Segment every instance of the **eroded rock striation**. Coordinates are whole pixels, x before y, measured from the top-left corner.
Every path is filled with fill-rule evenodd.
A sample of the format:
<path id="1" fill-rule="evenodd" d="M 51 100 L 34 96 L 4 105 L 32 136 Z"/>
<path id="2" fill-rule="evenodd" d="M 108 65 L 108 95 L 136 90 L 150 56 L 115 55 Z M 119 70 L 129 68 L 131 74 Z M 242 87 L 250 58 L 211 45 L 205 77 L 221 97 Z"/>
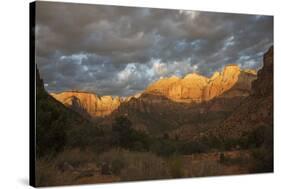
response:
<path id="1" fill-rule="evenodd" d="M 52 93 L 51 95 L 63 104 L 81 114 L 90 118 L 93 117 L 103 117 L 109 115 L 118 108 L 123 103 L 131 102 L 129 107 L 134 107 L 134 106 L 143 112 L 151 111 L 150 105 L 169 102 L 166 99 L 176 102 L 191 103 L 195 102 L 198 103 L 208 101 L 215 98 L 231 98 L 235 97 L 248 96 L 251 91 L 251 82 L 256 79 L 256 73 L 252 70 L 242 70 L 236 65 L 228 65 L 220 72 L 215 72 L 212 77 L 208 78 L 195 73 L 189 74 L 182 78 L 174 76 L 167 78 L 163 78 L 150 85 L 144 92 L 134 95 L 135 96 L 123 97 L 101 96 L 94 93 L 77 91 L 67 91 L 59 93 Z M 169 106 L 173 107 L 170 102 Z"/>
<path id="2" fill-rule="evenodd" d="M 212 77 L 208 78 L 200 75 L 196 73 L 189 74 L 182 78 L 177 77 L 173 76 L 169 78 L 164 78 L 157 81 L 149 86 L 144 92 L 155 95 L 162 95 L 172 100 L 182 102 L 198 102 L 207 101 L 219 96 L 226 92 L 228 93 L 222 97 L 246 96 L 250 94 L 251 90 L 251 85 L 252 81 L 256 79 L 256 72 L 253 70 L 241 70 L 238 65 L 233 64 L 225 67 L 222 72 L 215 72 Z"/>
<path id="3" fill-rule="evenodd" d="M 104 116 L 108 115 L 117 108 L 118 108 L 121 103 L 121 101 L 120 97 L 104 96 L 98 96 L 97 94 L 93 93 L 77 91 L 65 91 L 67 92 L 55 93 L 50 94 L 59 101 L 61 102 L 68 107 L 69 107 L 78 112 L 86 116 L 90 116 L 95 117 Z"/>

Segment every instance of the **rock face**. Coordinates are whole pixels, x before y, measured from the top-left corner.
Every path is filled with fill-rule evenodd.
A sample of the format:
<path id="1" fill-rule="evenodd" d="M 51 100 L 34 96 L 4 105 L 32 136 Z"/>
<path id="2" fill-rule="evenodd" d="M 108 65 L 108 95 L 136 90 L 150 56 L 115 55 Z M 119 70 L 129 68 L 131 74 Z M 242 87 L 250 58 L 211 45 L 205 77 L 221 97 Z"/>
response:
<path id="1" fill-rule="evenodd" d="M 241 103 L 236 109 L 240 111 L 234 111 L 222 124 L 214 133 L 219 133 L 221 137 L 234 138 L 238 138 L 248 133 L 252 132 L 256 129 L 260 127 L 273 128 L 273 47 L 271 47 L 266 53 L 263 60 L 264 62 L 263 68 L 259 71 L 257 75 L 257 79 L 253 83 L 253 91 L 251 95 L 244 99 Z"/>
<path id="2" fill-rule="evenodd" d="M 169 78 L 160 79 L 148 87 L 144 92 L 155 95 L 161 95 L 178 102 L 197 102 L 208 101 L 223 94 L 227 92 L 228 93 L 222 97 L 246 96 L 250 94 L 251 90 L 251 85 L 252 81 L 256 79 L 256 74 L 254 70 L 242 70 L 236 65 L 227 65 L 221 73 L 215 72 L 211 78 L 208 78 L 195 73 L 189 74 L 182 79 L 174 76 Z"/>
<path id="3" fill-rule="evenodd" d="M 211 77 L 209 82 L 204 91 L 204 100 L 209 100 L 214 98 L 218 96 L 231 98 L 237 96 L 248 96 L 251 92 L 251 88 L 252 83 L 256 78 L 256 72 L 253 70 L 242 70 L 236 65 L 230 65 L 226 67 L 225 67 L 222 73 L 216 73 Z"/>
<path id="4" fill-rule="evenodd" d="M 181 139 L 190 140 L 200 132 L 216 126 L 230 114 L 241 102 L 246 97 L 221 98 L 217 98 L 201 103 L 194 103 L 176 102 L 164 96 L 155 95 L 144 93 L 138 98 L 133 98 L 129 101 L 121 103 L 118 109 L 112 112 L 110 116 L 114 121 L 114 117 L 117 117 L 123 115 L 127 116 L 132 122 L 135 129 L 145 131 L 153 135 L 160 136 L 164 133 L 168 133 L 173 137 L 173 133 Z M 109 126 L 110 124 L 109 118 L 106 121 Z M 183 131 L 179 130 L 183 128 Z"/>
<path id="5" fill-rule="evenodd" d="M 273 65 L 272 54 L 273 50 L 271 49 L 264 55 L 264 67 L 257 73 L 252 70 L 241 70 L 237 65 L 230 65 L 226 67 L 220 72 L 215 72 L 212 77 L 208 78 L 195 74 L 190 74 L 183 78 L 176 77 L 164 78 L 152 84 L 137 98 L 133 98 L 128 101 L 124 102 L 112 113 L 112 117 L 122 115 L 128 116 L 136 129 L 144 130 L 152 135 L 161 136 L 165 133 L 168 133 L 170 137 L 176 137 L 183 140 L 197 140 L 201 135 L 205 137 L 210 134 L 224 138 L 239 138 L 246 132 L 250 132 L 262 125 L 272 125 L 273 117 L 273 95 L 272 91 L 273 87 Z M 187 102 L 202 102 L 200 103 L 185 103 Z"/>
<path id="6" fill-rule="evenodd" d="M 273 94 L 273 48 L 272 46 L 264 56 L 263 60 L 264 64 L 262 69 L 258 72 L 258 78 L 257 80 L 253 82 L 253 87 L 255 97 L 256 96 L 264 97 L 262 96 L 272 96 Z"/>
<path id="7" fill-rule="evenodd" d="M 121 98 L 123 97 L 99 96 L 94 93 L 75 91 L 69 91 L 50 94 L 56 99 L 68 107 L 85 116 L 88 118 L 99 117 L 103 117 L 109 115 L 121 105 L 121 103 L 126 103 L 130 108 L 134 107 L 139 108 L 140 111 L 145 112 L 150 111 L 150 106 L 157 107 L 159 104 L 168 102 L 169 106 L 173 109 L 174 105 L 172 102 L 197 103 L 209 101 L 215 98 L 228 98 L 249 96 L 251 89 L 251 82 L 256 79 L 256 71 L 242 70 L 236 65 L 228 65 L 221 73 L 215 72 L 211 78 L 204 77 L 196 73 L 189 74 L 182 78 L 173 76 L 168 78 L 161 79 L 152 84 L 142 93 L 132 96 Z M 222 105 L 217 105 L 212 108 L 218 109 Z M 156 103 L 156 106 L 152 105 Z"/>
<path id="8" fill-rule="evenodd" d="M 204 89 L 208 82 L 208 78 L 199 75 L 195 73 L 193 73 L 184 77 L 184 78 L 177 82 L 172 84 L 170 89 L 169 90 L 168 96 L 169 98 L 179 100 L 177 101 L 183 100 L 187 102 L 200 102 L 204 99 L 203 98 Z"/>
<path id="9" fill-rule="evenodd" d="M 99 96 L 93 93 L 84 92 L 76 91 L 66 91 L 68 92 L 54 93 L 50 94 L 59 101 L 61 102 L 68 107 L 69 107 L 78 112 L 86 116 L 95 117 L 105 116 L 109 114 L 117 108 L 118 108 L 121 103 L 121 99 L 118 97 L 112 98 L 114 97 L 108 96 Z"/>

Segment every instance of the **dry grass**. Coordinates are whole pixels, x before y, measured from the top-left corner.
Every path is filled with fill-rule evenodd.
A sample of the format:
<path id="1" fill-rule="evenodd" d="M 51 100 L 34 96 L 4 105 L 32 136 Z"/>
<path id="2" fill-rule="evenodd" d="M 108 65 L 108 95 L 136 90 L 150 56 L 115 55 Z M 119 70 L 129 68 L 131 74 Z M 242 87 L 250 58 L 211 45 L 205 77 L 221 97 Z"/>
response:
<path id="1" fill-rule="evenodd" d="M 196 177 L 222 175 L 248 173 L 248 169 L 243 160 L 243 164 L 241 161 L 241 157 L 248 159 L 248 153 L 239 151 L 231 152 L 224 152 L 227 161 L 230 157 L 232 159 L 226 162 L 222 163 L 219 160 L 219 153 L 213 153 L 197 154 L 185 156 L 174 156 L 167 158 L 160 157 L 150 152 L 134 152 L 122 149 L 111 149 L 111 150 L 98 155 L 88 150 L 71 149 L 73 150 L 66 150 L 59 154 L 56 158 L 51 160 L 41 159 L 37 160 L 36 165 L 36 182 L 37 186 L 45 186 L 64 185 L 75 184 L 98 183 L 105 182 L 128 181 L 177 178 L 190 177 Z M 103 171 L 103 167 L 106 167 L 106 171 Z"/>
<path id="2" fill-rule="evenodd" d="M 185 176 L 183 165 L 183 161 L 181 157 L 177 156 L 176 156 L 169 158 L 167 161 L 169 172 L 170 176 L 173 178 L 181 178 Z"/>
<path id="3" fill-rule="evenodd" d="M 112 170 L 112 167 L 113 163 L 118 161 L 122 165 L 119 171 L 118 170 L 119 175 L 123 181 L 144 180 L 154 179 L 169 178 L 168 170 L 164 160 L 161 158 L 151 153 L 145 152 L 132 152 L 120 149 L 114 149 L 109 151 L 102 154 L 99 158 L 101 162 L 105 162 L 108 163 Z"/>
<path id="4" fill-rule="evenodd" d="M 81 151 L 77 149 L 66 150 L 59 154 L 56 158 L 51 160 L 41 159 L 37 161 L 36 168 L 36 176 L 37 174 L 36 182 L 37 186 L 47 186 L 89 183 L 112 182 L 121 180 L 126 181 L 142 180 L 155 179 L 170 178 L 169 171 L 165 161 L 161 158 L 151 153 L 143 152 L 132 152 L 121 149 L 113 149 L 98 156 L 98 157 L 93 153 L 89 151 Z M 102 167 L 105 163 L 109 167 L 108 174 L 103 174 Z"/>
<path id="5" fill-rule="evenodd" d="M 85 166 L 87 167 L 90 162 L 94 162 L 96 156 L 91 151 L 87 150 L 81 151 L 78 149 L 73 149 L 69 150 L 65 150 L 53 159 L 40 159 L 36 161 L 36 186 L 45 186 L 64 185 L 75 184 L 76 180 L 79 175 L 81 171 Z"/>
<path id="6" fill-rule="evenodd" d="M 186 163 L 185 175 L 188 177 L 199 177 L 210 176 L 221 175 L 223 172 L 222 166 L 219 162 L 211 160 L 198 160 L 200 161 L 193 160 L 192 162 Z"/>
<path id="7" fill-rule="evenodd" d="M 61 167 L 66 163 L 75 168 L 78 168 L 79 166 L 83 166 L 83 164 L 86 164 L 90 162 L 95 162 L 97 157 L 97 155 L 90 150 L 88 149 L 84 150 L 76 149 L 71 149 L 69 150 L 65 150 L 57 156 L 53 162 L 57 167 Z"/>
<path id="8" fill-rule="evenodd" d="M 62 172 L 52 163 L 48 161 L 44 160 L 37 160 L 36 163 L 36 186 L 49 186 L 62 185 L 66 185 L 71 184 L 73 179 L 74 179 L 73 175 L 66 172 Z"/>

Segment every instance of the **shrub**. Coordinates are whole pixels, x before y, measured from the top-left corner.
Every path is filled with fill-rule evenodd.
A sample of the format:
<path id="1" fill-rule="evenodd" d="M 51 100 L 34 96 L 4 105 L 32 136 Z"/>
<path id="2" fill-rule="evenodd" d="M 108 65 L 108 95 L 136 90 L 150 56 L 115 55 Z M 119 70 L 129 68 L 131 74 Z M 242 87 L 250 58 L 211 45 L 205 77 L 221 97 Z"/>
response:
<path id="1" fill-rule="evenodd" d="M 50 112 L 43 113 L 39 111 L 39 113 L 37 117 L 38 122 L 36 130 L 36 146 L 37 146 L 36 150 L 39 157 L 40 157 L 46 154 L 55 154 L 62 150 L 66 143 L 65 120 L 66 119 L 62 116 L 56 119 L 51 115 L 54 115 Z M 44 115 L 46 115 L 46 119 L 50 119 L 47 121 L 45 120 Z M 49 125 L 45 124 L 49 122 L 50 122 Z"/>
<path id="2" fill-rule="evenodd" d="M 52 161 L 55 166 L 59 168 L 63 166 L 66 163 L 74 167 L 78 167 L 84 164 L 86 164 L 90 162 L 96 162 L 97 156 L 91 151 L 87 149 L 83 150 L 77 148 L 75 149 L 69 149 L 65 150 L 57 155 Z"/>
<path id="3" fill-rule="evenodd" d="M 165 161 L 161 158 L 153 154 L 146 152 L 134 152 L 121 149 L 113 149 L 109 151 L 104 153 L 99 156 L 99 164 L 107 163 L 110 168 L 112 173 L 121 177 L 121 180 L 127 181 L 138 180 L 152 179 L 169 178 L 168 170 L 165 165 Z"/>
<path id="4" fill-rule="evenodd" d="M 219 162 L 211 160 L 202 160 L 195 165 L 197 166 L 191 166 L 188 170 L 188 176 L 193 177 L 213 176 L 218 175 L 222 175 L 224 173 L 222 167 L 222 166 Z"/>
<path id="5" fill-rule="evenodd" d="M 117 158 L 113 160 L 111 164 L 111 169 L 113 174 L 118 175 L 120 175 L 121 171 L 125 166 L 125 164 L 124 160 L 120 159 L 121 158 Z"/>
<path id="6" fill-rule="evenodd" d="M 139 131 L 134 130 L 132 127 L 132 123 L 131 122 L 127 117 L 123 116 L 120 116 L 116 118 L 114 124 L 113 122 L 112 129 L 113 145 L 117 147 L 120 147 L 133 150 L 142 151 L 147 150 L 149 149 L 150 141 L 150 137 L 146 134 Z"/>
<path id="7" fill-rule="evenodd" d="M 184 172 L 182 159 L 178 157 L 174 157 L 169 160 L 168 161 L 169 172 L 172 178 L 180 178 L 184 177 Z"/>
<path id="8" fill-rule="evenodd" d="M 68 172 L 62 172 L 55 166 L 53 162 L 41 159 L 37 160 L 36 161 L 36 180 L 35 182 L 36 186 L 41 186 L 41 187 L 45 186 L 49 186 L 62 185 L 72 184 L 73 180 L 74 180 L 74 176 Z"/>
<path id="9" fill-rule="evenodd" d="M 220 163 L 224 163 L 225 161 L 225 157 L 223 152 L 221 153 L 220 154 L 219 159 Z"/>
<path id="10" fill-rule="evenodd" d="M 260 173 L 265 172 L 273 172 L 273 150 L 272 148 L 260 147 L 262 148 L 255 149 L 251 151 L 252 156 L 254 160 L 254 164 L 251 168 L 251 172 L 256 172 Z"/>

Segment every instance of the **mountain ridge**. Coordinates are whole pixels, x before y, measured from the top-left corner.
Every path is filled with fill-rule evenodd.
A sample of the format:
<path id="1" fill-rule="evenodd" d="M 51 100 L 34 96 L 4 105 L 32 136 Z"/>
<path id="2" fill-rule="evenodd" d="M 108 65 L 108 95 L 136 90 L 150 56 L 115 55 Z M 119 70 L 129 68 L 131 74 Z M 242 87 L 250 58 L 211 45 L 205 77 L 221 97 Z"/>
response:
<path id="1" fill-rule="evenodd" d="M 188 74 L 182 78 L 172 76 L 172 77 L 162 79 L 155 82 L 148 86 L 144 93 L 149 93 L 157 95 L 162 95 L 167 97 L 172 100 L 186 102 L 188 103 L 193 102 L 198 102 L 207 101 L 212 99 L 220 95 L 228 90 L 234 86 L 240 77 L 244 77 L 245 88 L 250 94 L 251 86 L 251 82 L 256 79 L 256 72 L 253 70 L 244 70 L 240 69 L 238 65 L 230 64 L 225 67 L 221 72 L 216 72 L 209 78 L 201 75 L 197 73 L 192 73 Z M 250 76 L 245 79 L 245 75 Z"/>
<path id="2" fill-rule="evenodd" d="M 245 71 L 240 69 L 238 65 L 231 64 L 226 66 L 221 72 L 216 72 L 209 78 L 196 73 L 191 73 L 187 74 L 183 77 L 174 76 L 162 78 L 149 85 L 143 92 L 128 97 L 110 96 L 109 95 L 101 96 L 93 92 L 73 90 L 60 92 L 61 93 L 50 93 L 54 98 L 62 103 L 66 106 L 69 107 L 88 118 L 95 117 L 102 117 L 110 115 L 114 111 L 118 109 L 122 103 L 126 103 L 133 99 L 145 97 L 146 98 L 151 95 L 162 96 L 176 102 L 191 103 L 201 103 L 220 96 L 220 98 L 229 98 L 239 96 L 246 96 L 250 94 L 251 88 L 251 83 L 256 77 L 255 71 Z M 152 103 L 158 101 L 153 98 Z M 221 95 L 226 92 L 228 93 L 224 96 Z M 229 90 L 232 88 L 233 86 L 233 90 Z"/>

